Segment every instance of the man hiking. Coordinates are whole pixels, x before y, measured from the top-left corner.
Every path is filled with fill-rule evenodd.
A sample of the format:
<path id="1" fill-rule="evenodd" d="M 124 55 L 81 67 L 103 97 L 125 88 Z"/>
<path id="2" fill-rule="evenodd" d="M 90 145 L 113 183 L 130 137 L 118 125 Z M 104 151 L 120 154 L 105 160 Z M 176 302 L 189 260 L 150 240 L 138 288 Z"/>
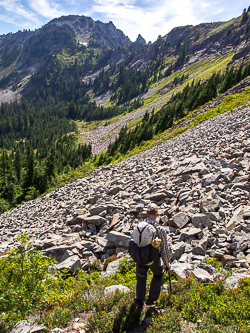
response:
<path id="1" fill-rule="evenodd" d="M 165 229 L 157 223 L 156 219 L 158 215 L 158 207 L 155 203 L 150 203 L 147 208 L 147 217 L 144 222 L 139 223 L 137 227 L 138 230 L 140 232 L 139 239 L 143 238 L 143 232 L 145 233 L 146 228 L 150 225 L 149 227 L 156 231 L 156 238 L 149 244 L 158 244 L 157 249 L 157 257 L 153 256 L 155 260 L 150 262 L 146 264 L 142 263 L 143 261 L 143 252 L 141 252 L 140 257 L 142 260 L 137 260 L 136 267 L 136 276 L 137 280 L 135 300 L 136 305 L 141 309 L 143 305 L 146 292 L 147 272 L 149 267 L 152 270 L 153 276 L 150 287 L 149 294 L 146 301 L 146 305 L 152 305 L 156 302 L 159 297 L 161 289 L 161 285 L 164 272 L 164 264 L 169 271 L 171 267 L 170 262 L 170 252 L 169 245 L 167 239 L 167 235 Z M 139 245 L 139 250 L 144 248 Z M 140 229 L 138 228 L 141 224 L 142 228 Z M 144 236 L 144 240 L 145 238 L 148 236 Z"/>

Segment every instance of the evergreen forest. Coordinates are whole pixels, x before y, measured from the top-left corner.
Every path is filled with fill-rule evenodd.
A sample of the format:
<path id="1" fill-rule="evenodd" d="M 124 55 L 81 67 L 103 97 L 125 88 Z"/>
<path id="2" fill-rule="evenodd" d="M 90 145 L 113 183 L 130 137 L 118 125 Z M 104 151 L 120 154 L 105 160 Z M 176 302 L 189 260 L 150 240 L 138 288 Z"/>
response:
<path id="1" fill-rule="evenodd" d="M 78 144 L 77 137 L 79 132 L 75 120 L 83 120 L 87 122 L 110 119 L 118 115 L 127 113 L 139 108 L 143 105 L 143 100 L 138 99 L 130 100 L 147 90 L 147 81 L 157 66 L 146 72 L 129 69 L 123 64 L 120 68 L 115 65 L 106 71 L 102 68 L 95 80 L 91 80 L 87 83 L 82 80 L 82 76 L 90 74 L 108 64 L 108 59 L 114 51 L 108 50 L 99 55 L 92 50 L 88 50 L 82 45 L 74 44 L 67 50 L 72 54 L 84 54 L 84 61 L 79 64 L 76 57 L 74 63 L 66 65 L 58 58 L 59 50 L 49 54 L 45 65 L 41 65 L 31 78 L 20 102 L 2 103 L 0 107 L 0 191 L 1 213 L 19 204 L 23 201 L 33 199 L 47 191 L 56 175 L 73 170 L 91 158 L 91 144 Z M 110 88 L 112 104 L 108 106 L 99 106 L 90 100 L 89 92 L 92 88 L 94 95 L 99 95 Z M 26 72 L 18 73 L 14 72 L 0 79 L 0 88 L 6 88 L 11 81 L 13 89 L 15 89 L 17 80 L 24 76 Z M 115 83 L 110 82 L 110 78 L 114 76 L 118 77 Z M 137 54 L 135 53 L 129 57 L 128 61 Z"/>

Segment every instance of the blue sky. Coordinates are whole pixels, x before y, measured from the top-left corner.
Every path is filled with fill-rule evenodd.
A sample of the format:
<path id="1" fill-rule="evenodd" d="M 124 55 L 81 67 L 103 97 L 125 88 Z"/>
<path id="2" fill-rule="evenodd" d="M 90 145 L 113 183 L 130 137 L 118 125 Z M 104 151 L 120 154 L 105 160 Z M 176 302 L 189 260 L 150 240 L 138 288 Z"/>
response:
<path id="1" fill-rule="evenodd" d="M 248 8 L 250 1 L 240 0 L 157 0 L 89 0 L 65 0 L 61 1 L 57 0 L 0 0 L 0 35 L 25 29 L 29 29 L 33 30 L 40 27 L 48 22 L 52 19 L 64 15 L 83 15 L 92 17 L 95 20 L 99 20 L 105 23 L 112 21 L 117 28 L 120 29 L 134 42 L 139 33 L 145 38 L 147 42 L 156 40 L 159 35 L 163 36 L 176 26 L 193 25 L 206 22 L 226 21 L 234 17 L 241 15 L 244 8 Z"/>

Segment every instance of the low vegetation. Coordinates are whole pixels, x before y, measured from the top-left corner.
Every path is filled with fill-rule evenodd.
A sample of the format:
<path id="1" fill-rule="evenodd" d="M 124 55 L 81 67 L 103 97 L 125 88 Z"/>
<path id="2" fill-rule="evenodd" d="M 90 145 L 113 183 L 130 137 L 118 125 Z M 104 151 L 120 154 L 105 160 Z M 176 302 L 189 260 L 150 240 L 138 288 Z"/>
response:
<path id="1" fill-rule="evenodd" d="M 8 252 L 8 256 L 0 258 L 0 332 L 4 333 L 16 322 L 34 316 L 38 316 L 40 322 L 46 325 L 48 331 L 56 327 L 65 327 L 72 318 L 79 316 L 84 317 L 88 332 L 100 332 L 104 333 L 125 332 L 136 327 L 140 324 L 144 332 L 180 332 L 184 321 L 194 326 L 199 321 L 197 332 L 249 332 L 250 290 L 250 279 L 242 280 L 237 288 L 227 290 L 224 279 L 231 273 L 225 271 L 220 263 L 210 258 L 208 262 L 220 271 L 217 281 L 205 285 L 191 278 L 181 279 L 176 276 L 172 276 L 172 293 L 163 287 L 157 304 L 158 312 L 150 312 L 147 308 L 138 310 L 133 302 L 136 282 L 135 265 L 128 255 L 121 260 L 121 267 L 116 273 L 106 277 L 100 274 L 103 268 L 116 257 L 109 257 L 103 267 L 99 261 L 89 266 L 89 272 L 77 271 L 73 276 L 66 272 L 56 272 L 54 260 L 42 256 L 40 252 L 31 249 L 27 237 L 24 235 L 19 237 L 19 246 Z M 130 292 L 126 293 L 116 292 L 105 296 L 104 289 L 108 286 L 115 285 L 120 284 L 129 287 Z M 168 284 L 168 274 L 165 274 L 163 284 Z M 152 319 L 145 324 L 144 319 L 149 317 Z M 149 274 L 148 279 L 148 285 L 153 275 Z"/>

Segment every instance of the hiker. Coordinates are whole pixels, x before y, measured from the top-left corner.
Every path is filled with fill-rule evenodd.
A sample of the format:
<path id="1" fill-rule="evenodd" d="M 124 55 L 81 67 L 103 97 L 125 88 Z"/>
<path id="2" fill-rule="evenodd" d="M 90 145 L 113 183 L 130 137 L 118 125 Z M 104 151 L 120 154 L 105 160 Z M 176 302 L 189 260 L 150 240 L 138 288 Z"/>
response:
<path id="1" fill-rule="evenodd" d="M 169 271 L 171 267 L 170 262 L 170 252 L 169 245 L 167 239 L 167 235 L 165 229 L 157 223 L 156 219 L 158 215 L 158 207 L 155 203 L 150 203 L 147 208 L 147 217 L 145 220 L 146 223 L 151 225 L 155 228 L 156 232 L 156 236 L 159 240 L 157 241 L 160 243 L 159 247 L 157 251 L 158 255 L 155 261 L 145 264 L 136 264 L 136 276 L 137 280 L 135 302 L 138 307 L 141 308 L 143 307 L 144 300 L 146 292 L 147 272 L 149 267 L 153 273 L 153 278 L 152 278 L 148 297 L 146 301 L 146 305 L 152 305 L 156 302 L 159 297 L 160 293 L 162 280 L 164 272 L 164 264 Z"/>

